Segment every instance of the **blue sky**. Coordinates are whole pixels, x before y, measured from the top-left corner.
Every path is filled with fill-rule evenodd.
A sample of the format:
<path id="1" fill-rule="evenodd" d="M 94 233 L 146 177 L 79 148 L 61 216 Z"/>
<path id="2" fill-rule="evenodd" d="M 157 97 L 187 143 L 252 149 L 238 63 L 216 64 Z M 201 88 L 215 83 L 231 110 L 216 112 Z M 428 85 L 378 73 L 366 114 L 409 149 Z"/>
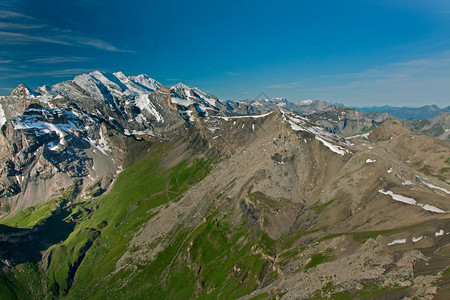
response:
<path id="1" fill-rule="evenodd" d="M 147 74 L 165 85 L 172 85 L 180 81 L 191 86 L 196 86 L 223 99 L 252 99 L 262 92 L 272 97 L 285 97 L 294 102 L 305 99 L 318 99 L 343 103 L 350 106 L 383 105 L 387 104 L 417 106 L 429 104 L 450 105 L 450 0 L 422 0 L 268 1 L 152 1 L 78 0 L 40 1 L 0 0 L 0 95 L 8 95 L 17 84 L 23 83 L 34 89 L 38 86 L 71 79 L 78 74 L 95 70 L 114 72 L 119 70 L 128 75 Z"/>

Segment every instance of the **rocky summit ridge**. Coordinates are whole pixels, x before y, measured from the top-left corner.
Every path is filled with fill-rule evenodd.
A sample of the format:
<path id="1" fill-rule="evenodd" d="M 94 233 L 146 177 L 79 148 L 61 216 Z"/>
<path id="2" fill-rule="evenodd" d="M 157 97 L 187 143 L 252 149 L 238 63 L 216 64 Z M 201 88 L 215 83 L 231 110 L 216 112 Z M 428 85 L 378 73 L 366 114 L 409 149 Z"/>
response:
<path id="1" fill-rule="evenodd" d="M 305 114 L 297 114 L 298 107 L 281 98 L 246 101 L 223 101 L 214 96 L 181 83 L 166 88 L 146 75 L 126 76 L 120 72 L 111 74 L 95 71 L 52 86 L 43 86 L 34 91 L 21 84 L 7 97 L 1 99 L 0 203 L 3 217 L 0 221 L 0 292 L 7 298 L 153 298 L 294 299 L 339 297 L 396 299 L 403 298 L 445 299 L 449 295 L 450 199 L 450 143 L 410 131 L 398 120 L 384 115 L 379 120 L 339 106 L 310 101 L 301 102 Z"/>

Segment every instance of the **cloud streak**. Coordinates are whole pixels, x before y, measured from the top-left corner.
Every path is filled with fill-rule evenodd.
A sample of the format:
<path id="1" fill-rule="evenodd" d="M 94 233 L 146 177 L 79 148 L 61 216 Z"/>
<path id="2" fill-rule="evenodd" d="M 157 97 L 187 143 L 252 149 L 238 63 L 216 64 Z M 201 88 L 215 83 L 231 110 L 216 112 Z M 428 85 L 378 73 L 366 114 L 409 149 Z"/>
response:
<path id="1" fill-rule="evenodd" d="M 94 69 L 88 68 L 74 68 L 70 69 L 54 70 L 49 71 L 37 72 L 27 72 L 12 74 L 8 74 L 7 76 L 1 77 L 0 78 L 1 79 L 11 78 L 15 78 L 38 77 L 42 76 L 51 77 L 64 77 L 69 76 L 78 75 L 82 73 L 88 73 L 94 71 Z"/>
<path id="2" fill-rule="evenodd" d="M 24 15 L 24 14 L 9 10 L 0 10 L 0 19 L 27 19 L 34 20 L 35 18 L 30 16 Z"/>
<path id="3" fill-rule="evenodd" d="M 232 76 L 239 76 L 240 74 L 235 72 L 225 71 L 226 74 Z"/>
<path id="4" fill-rule="evenodd" d="M 22 45 L 42 43 L 46 43 L 69 46 L 76 47 L 84 47 L 97 49 L 112 52 L 135 53 L 135 51 L 120 48 L 101 39 L 84 34 L 79 32 L 50 27 L 43 22 L 33 17 L 13 11 L 7 10 L 0 10 L 0 45 Z"/>
<path id="5" fill-rule="evenodd" d="M 91 61 L 92 59 L 93 58 L 79 57 L 48 57 L 46 58 L 41 58 L 28 60 L 28 62 L 44 64 L 54 64 L 59 63 L 76 62 L 80 62 Z"/>
<path id="6" fill-rule="evenodd" d="M 301 84 L 304 82 L 302 81 L 295 81 L 297 82 L 293 82 L 281 84 L 276 84 L 267 86 L 264 88 L 275 89 L 287 89 L 303 87 L 305 85 Z"/>

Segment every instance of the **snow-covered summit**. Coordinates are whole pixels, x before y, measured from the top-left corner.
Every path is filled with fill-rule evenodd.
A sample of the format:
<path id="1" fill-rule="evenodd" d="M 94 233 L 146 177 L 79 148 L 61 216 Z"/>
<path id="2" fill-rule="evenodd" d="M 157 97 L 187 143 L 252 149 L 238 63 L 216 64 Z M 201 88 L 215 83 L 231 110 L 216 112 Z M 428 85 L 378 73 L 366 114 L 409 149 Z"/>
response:
<path id="1" fill-rule="evenodd" d="M 297 103 L 300 105 L 309 105 L 313 103 L 313 100 L 309 99 L 304 100 L 300 101 Z"/>
<path id="2" fill-rule="evenodd" d="M 23 84 L 19 84 L 11 93 L 11 96 L 23 98 L 33 98 L 39 95 L 38 93 L 32 90 L 28 87 Z"/>
<path id="3" fill-rule="evenodd" d="M 171 103 L 177 106 L 180 111 L 185 111 L 190 121 L 193 121 L 192 113 L 195 111 L 200 115 L 207 115 L 211 112 L 217 113 L 222 110 L 226 112 L 226 107 L 222 104 L 218 98 L 203 91 L 197 88 L 196 87 L 192 88 L 180 82 L 170 88 L 171 99 Z"/>

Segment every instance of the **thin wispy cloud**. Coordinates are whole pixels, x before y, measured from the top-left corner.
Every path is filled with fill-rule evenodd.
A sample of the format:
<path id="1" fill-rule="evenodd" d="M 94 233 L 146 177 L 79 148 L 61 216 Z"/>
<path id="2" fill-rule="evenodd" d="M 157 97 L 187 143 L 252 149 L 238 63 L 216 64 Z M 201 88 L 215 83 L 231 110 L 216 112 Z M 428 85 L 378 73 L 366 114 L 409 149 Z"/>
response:
<path id="1" fill-rule="evenodd" d="M 297 82 L 293 82 L 282 84 L 277 84 L 266 86 L 266 88 L 273 89 L 283 89 L 298 88 L 304 86 L 303 83 L 303 81 L 295 81 Z"/>
<path id="2" fill-rule="evenodd" d="M 48 57 L 46 58 L 41 58 L 28 60 L 28 62 L 46 64 L 66 63 L 69 62 L 84 62 L 93 60 L 91 58 L 81 57 Z"/>
<path id="3" fill-rule="evenodd" d="M 359 101 L 376 101 L 377 105 L 381 105 L 386 104 L 387 99 L 397 99 L 400 101 L 422 101 L 430 98 L 439 99 L 449 91 L 450 73 L 450 51 L 443 51 L 438 53 L 434 53 L 425 57 L 419 57 L 414 59 L 387 64 L 368 69 L 361 72 L 328 75 L 316 77 L 306 90 L 315 94 L 323 98 L 335 95 L 346 95 L 345 98 L 341 96 L 342 101 L 349 103 L 353 101 L 353 105 L 358 105 Z"/>
<path id="4" fill-rule="evenodd" d="M 13 68 L 3 67 L 5 66 L 0 66 L 0 72 L 10 72 L 15 70 Z"/>
<path id="5" fill-rule="evenodd" d="M 21 30 L 38 29 L 43 28 L 46 26 L 39 24 L 24 24 L 9 22 L 0 22 L 0 29 L 13 30 Z"/>
<path id="6" fill-rule="evenodd" d="M 385 75 L 384 71 L 378 69 L 372 68 L 362 72 L 350 73 L 340 74 L 322 75 L 321 78 L 327 78 L 346 79 L 359 78 L 376 77 L 380 77 L 385 76 Z"/>
<path id="7" fill-rule="evenodd" d="M 232 76 L 239 76 L 239 73 L 227 71 L 225 71 L 226 74 Z"/>
<path id="8" fill-rule="evenodd" d="M 122 49 L 118 48 L 115 46 L 99 39 L 82 36 L 77 36 L 79 37 L 75 37 L 75 41 L 74 45 L 84 45 L 92 47 L 98 49 L 115 52 L 131 53 L 135 53 L 135 51 Z"/>
<path id="9" fill-rule="evenodd" d="M 442 51 L 444 52 L 437 53 L 432 57 L 425 57 L 383 65 L 360 72 L 343 74 L 324 75 L 320 77 L 326 79 L 349 80 L 367 80 L 369 79 L 373 81 L 380 80 L 400 80 L 410 78 L 414 76 L 426 73 L 435 73 L 450 72 L 450 51 Z"/>
<path id="10" fill-rule="evenodd" d="M 40 72 L 27 72 L 11 74 L 8 74 L 8 76 L 0 77 L 0 79 L 13 78 L 22 78 L 34 76 L 60 77 L 78 75 L 82 73 L 88 73 L 94 71 L 94 69 L 86 68 L 74 68 L 72 69 L 68 69 L 56 70 Z"/>
<path id="11" fill-rule="evenodd" d="M 30 44 L 36 42 L 42 42 L 56 44 L 66 45 L 70 45 L 72 44 L 66 41 L 60 40 L 51 37 L 37 36 L 33 36 L 35 35 L 21 33 L 11 32 L 0 31 L 0 44 Z"/>
<path id="12" fill-rule="evenodd" d="M 0 44 L 13 45 L 44 43 L 56 44 L 68 46 L 93 48 L 101 50 L 113 52 L 133 53 L 135 52 L 127 49 L 122 49 L 101 39 L 78 32 L 70 30 L 64 30 L 48 26 L 42 21 L 30 16 L 10 10 L 0 10 Z"/>
<path id="13" fill-rule="evenodd" d="M 13 60 L 0 60 L 0 64 L 7 64 L 13 62 Z"/>
<path id="14" fill-rule="evenodd" d="M 26 19 L 35 19 L 35 18 L 15 11 L 5 10 L 0 10 L 0 18 L 3 19 L 15 19 L 19 18 Z"/>
<path id="15" fill-rule="evenodd" d="M 30 34 L 13 32 L 0 31 L 0 44 L 30 44 L 39 42 L 42 43 L 47 43 L 63 45 L 69 46 L 88 47 L 96 48 L 97 49 L 115 52 L 119 52 L 134 53 L 134 51 L 122 49 L 118 48 L 113 45 L 99 39 L 80 35 L 75 33 L 71 35 L 51 35 L 47 36 Z"/>

